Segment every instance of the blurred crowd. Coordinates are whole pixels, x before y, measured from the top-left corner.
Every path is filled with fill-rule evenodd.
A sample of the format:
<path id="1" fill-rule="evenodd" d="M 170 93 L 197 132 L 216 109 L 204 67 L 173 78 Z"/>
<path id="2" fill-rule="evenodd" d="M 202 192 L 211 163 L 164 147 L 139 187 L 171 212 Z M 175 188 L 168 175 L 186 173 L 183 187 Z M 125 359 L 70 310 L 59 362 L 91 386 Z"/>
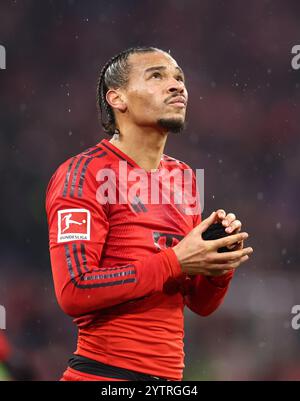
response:
<path id="1" fill-rule="evenodd" d="M 236 274 L 225 302 L 214 315 L 204 319 L 186 310 L 186 362 L 185 379 L 200 380 L 286 380 L 300 378 L 300 332 L 291 327 L 291 306 L 300 303 L 299 241 L 298 204 L 300 170 L 299 111 L 300 72 L 291 68 L 291 48 L 299 42 L 300 3 L 296 0 L 254 0 L 250 2 L 210 0 L 184 2 L 180 0 L 111 0 L 85 1 L 81 0 L 7 1 L 0 2 L 0 42 L 7 50 L 7 70 L 0 70 L 0 123 L 1 221 L 0 304 L 5 306 L 7 313 L 7 329 L 0 333 L 0 377 L 23 380 L 58 380 L 76 346 L 76 331 L 71 320 L 60 311 L 54 295 L 48 249 L 47 224 L 44 209 L 45 190 L 52 173 L 61 162 L 105 138 L 98 121 L 95 96 L 97 78 L 102 66 L 110 57 L 128 47 L 139 45 L 155 46 L 170 52 L 185 72 L 189 94 L 186 131 L 169 137 L 166 153 L 205 171 L 205 193 L 204 218 L 219 207 L 236 214 L 249 234 L 248 244 L 254 247 L 254 255 Z"/>

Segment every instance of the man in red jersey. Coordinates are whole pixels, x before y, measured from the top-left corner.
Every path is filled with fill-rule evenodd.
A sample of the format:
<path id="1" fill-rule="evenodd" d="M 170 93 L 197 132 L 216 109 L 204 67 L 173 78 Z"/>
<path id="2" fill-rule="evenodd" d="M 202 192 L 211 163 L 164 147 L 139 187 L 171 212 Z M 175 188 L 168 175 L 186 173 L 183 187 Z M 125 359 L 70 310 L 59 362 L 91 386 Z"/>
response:
<path id="1" fill-rule="evenodd" d="M 169 132 L 180 132 L 184 125 L 188 95 L 182 70 L 168 53 L 151 47 L 129 49 L 113 57 L 103 68 L 99 77 L 97 98 L 104 131 L 113 136 L 110 141 L 104 139 L 97 145 L 63 163 L 54 174 L 48 186 L 46 204 L 49 227 L 51 261 L 56 295 L 63 312 L 73 317 L 78 327 L 78 346 L 61 380 L 181 380 L 184 366 L 183 337 L 184 332 L 183 317 L 184 305 L 203 317 L 210 314 L 222 303 L 235 269 L 249 258 L 253 248 L 243 248 L 247 233 L 240 233 L 241 223 L 233 214 L 220 209 L 201 222 L 200 213 L 187 213 L 185 206 L 173 200 L 180 190 L 167 202 L 153 202 L 140 193 L 153 177 L 160 177 L 164 183 L 174 169 L 182 173 L 189 169 L 188 165 L 162 154 Z M 215 222 L 221 222 L 230 236 L 210 241 L 203 240 L 201 234 Z M 134 174 L 144 183 L 137 192 Z M 230 252 L 218 253 L 220 247 L 230 247 Z M 163 192 L 160 185 L 159 196 Z"/>

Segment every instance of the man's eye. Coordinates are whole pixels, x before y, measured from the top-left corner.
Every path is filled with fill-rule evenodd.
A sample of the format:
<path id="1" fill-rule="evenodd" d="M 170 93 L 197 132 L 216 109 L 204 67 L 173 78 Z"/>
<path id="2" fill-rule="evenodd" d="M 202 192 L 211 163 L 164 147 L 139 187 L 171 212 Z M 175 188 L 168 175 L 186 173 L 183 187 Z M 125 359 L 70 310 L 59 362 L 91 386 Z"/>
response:
<path id="1" fill-rule="evenodd" d="M 178 80 L 184 82 L 184 80 L 182 76 L 178 76 L 177 79 Z"/>
<path id="2" fill-rule="evenodd" d="M 157 72 L 154 72 L 152 75 L 152 77 L 158 78 L 156 77 L 161 77 L 161 73 Z"/>

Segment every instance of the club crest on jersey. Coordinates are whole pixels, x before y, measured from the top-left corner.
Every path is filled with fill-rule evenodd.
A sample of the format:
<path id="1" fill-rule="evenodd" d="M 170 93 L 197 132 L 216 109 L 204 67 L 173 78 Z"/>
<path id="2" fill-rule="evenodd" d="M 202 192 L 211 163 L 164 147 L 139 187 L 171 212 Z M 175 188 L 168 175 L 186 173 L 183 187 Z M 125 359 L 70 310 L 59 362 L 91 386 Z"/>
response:
<path id="1" fill-rule="evenodd" d="M 156 247 L 157 248 L 161 250 L 166 248 L 175 246 L 178 242 L 182 240 L 184 236 L 176 234 L 168 233 L 156 232 L 152 232 L 154 243 Z"/>
<path id="2" fill-rule="evenodd" d="M 58 242 L 63 242 L 81 240 L 90 240 L 90 219 L 91 221 L 90 211 L 85 209 L 66 209 L 58 211 Z"/>

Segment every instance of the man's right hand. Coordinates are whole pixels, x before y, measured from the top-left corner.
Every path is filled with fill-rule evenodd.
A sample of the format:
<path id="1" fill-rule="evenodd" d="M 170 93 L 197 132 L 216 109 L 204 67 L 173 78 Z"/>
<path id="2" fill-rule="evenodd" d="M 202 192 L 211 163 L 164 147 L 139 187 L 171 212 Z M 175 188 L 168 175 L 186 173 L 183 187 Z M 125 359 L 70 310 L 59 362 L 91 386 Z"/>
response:
<path id="1" fill-rule="evenodd" d="M 216 212 L 213 212 L 208 218 L 204 220 L 197 226 L 173 248 L 184 273 L 191 275 L 202 274 L 208 276 L 218 276 L 222 275 L 230 270 L 235 269 L 240 266 L 240 264 L 248 260 L 253 251 L 252 247 L 244 248 L 239 250 L 223 253 L 218 253 L 218 248 L 227 247 L 244 240 L 248 237 L 248 234 L 244 232 L 214 240 L 203 240 L 201 235 L 216 219 Z"/>

